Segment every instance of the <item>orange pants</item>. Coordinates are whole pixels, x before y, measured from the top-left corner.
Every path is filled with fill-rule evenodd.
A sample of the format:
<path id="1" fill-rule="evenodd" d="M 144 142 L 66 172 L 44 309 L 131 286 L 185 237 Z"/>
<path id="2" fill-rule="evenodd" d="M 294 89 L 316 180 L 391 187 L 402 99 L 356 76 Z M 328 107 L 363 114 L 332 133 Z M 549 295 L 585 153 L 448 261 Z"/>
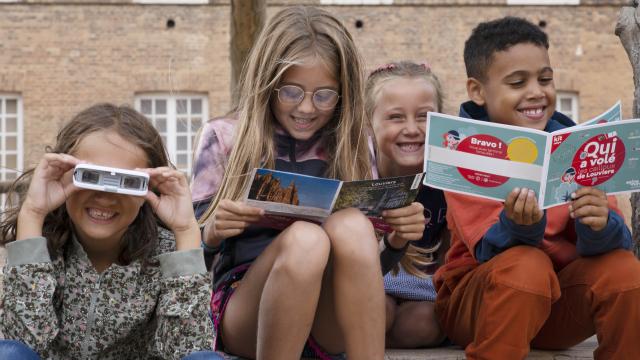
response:
<path id="1" fill-rule="evenodd" d="M 528 246 L 518 246 L 504 252 L 483 264 L 454 269 L 443 274 L 444 283 L 439 289 L 436 301 L 436 312 L 446 333 L 453 342 L 464 347 L 468 359 L 522 359 L 526 357 L 531 346 L 542 349 L 563 349 L 572 347 L 596 333 L 599 345 L 594 354 L 596 359 L 640 359 L 640 263 L 630 251 L 618 250 L 598 256 L 578 258 L 556 274 L 547 255 L 540 249 Z"/>

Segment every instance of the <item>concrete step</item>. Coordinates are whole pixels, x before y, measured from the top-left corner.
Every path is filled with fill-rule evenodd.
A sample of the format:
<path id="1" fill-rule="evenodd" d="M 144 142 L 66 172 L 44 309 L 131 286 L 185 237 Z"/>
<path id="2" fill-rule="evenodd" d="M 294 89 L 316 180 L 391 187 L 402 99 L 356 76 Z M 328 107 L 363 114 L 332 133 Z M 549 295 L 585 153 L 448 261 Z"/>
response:
<path id="1" fill-rule="evenodd" d="M 453 346 L 440 348 L 403 350 L 399 349 L 387 349 L 385 356 L 385 360 L 464 360 L 465 356 L 462 348 Z M 596 337 L 594 336 L 582 343 L 570 349 L 561 351 L 550 351 L 532 350 L 526 359 L 535 360 L 570 360 L 577 359 L 581 360 L 588 359 L 593 359 L 593 352 L 598 345 Z M 246 360 L 242 358 L 227 355 L 225 359 L 232 360 Z"/>
<path id="2" fill-rule="evenodd" d="M 442 348 L 411 350 L 390 349 L 386 351 L 385 360 L 465 360 L 464 351 L 459 347 L 447 347 Z M 584 342 L 570 349 L 562 351 L 550 351 L 532 350 L 526 359 L 544 360 L 571 359 L 593 359 L 593 352 L 598 344 L 595 336 L 588 339 Z"/>

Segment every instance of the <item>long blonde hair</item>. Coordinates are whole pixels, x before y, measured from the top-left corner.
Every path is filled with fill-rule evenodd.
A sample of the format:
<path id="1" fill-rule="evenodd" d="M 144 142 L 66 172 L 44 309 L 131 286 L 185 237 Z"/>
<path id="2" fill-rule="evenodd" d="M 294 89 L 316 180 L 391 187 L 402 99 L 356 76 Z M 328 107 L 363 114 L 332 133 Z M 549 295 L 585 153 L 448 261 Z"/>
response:
<path id="1" fill-rule="evenodd" d="M 427 64 L 420 64 L 408 61 L 402 61 L 398 62 L 393 62 L 379 67 L 370 74 L 367 80 L 365 90 L 365 109 L 367 117 L 371 122 L 380 91 L 388 80 L 398 78 L 420 78 L 424 79 L 432 85 L 434 89 L 436 97 L 436 111 L 441 112 L 443 107 L 444 96 L 441 84 L 436 75 L 431 71 L 431 67 Z M 410 244 L 400 263 L 408 273 L 421 277 L 428 276 L 420 269 L 435 263 L 435 256 L 441 244 L 442 238 L 442 234 L 437 234 L 440 238 L 432 248 L 423 248 Z M 393 271 L 397 273 L 398 269 L 396 265 Z"/>
<path id="2" fill-rule="evenodd" d="M 336 107 L 334 117 L 325 127 L 328 169 L 326 176 L 348 181 L 371 178 L 371 166 L 367 144 L 368 120 L 364 114 L 363 87 L 364 77 L 361 59 L 351 35 L 339 20 L 326 11 L 311 6 L 293 6 L 278 12 L 261 32 L 252 49 L 245 65 L 239 86 L 238 119 L 234 143 L 221 185 L 210 206 L 200 219 L 201 224 L 206 222 L 222 199 L 239 200 L 249 180 L 249 174 L 253 168 L 260 167 L 273 168 L 275 164 L 275 145 L 274 141 L 276 120 L 271 111 L 270 102 L 281 77 L 290 67 L 301 63 L 304 58 L 314 57 L 326 64 L 340 83 L 340 100 Z"/>

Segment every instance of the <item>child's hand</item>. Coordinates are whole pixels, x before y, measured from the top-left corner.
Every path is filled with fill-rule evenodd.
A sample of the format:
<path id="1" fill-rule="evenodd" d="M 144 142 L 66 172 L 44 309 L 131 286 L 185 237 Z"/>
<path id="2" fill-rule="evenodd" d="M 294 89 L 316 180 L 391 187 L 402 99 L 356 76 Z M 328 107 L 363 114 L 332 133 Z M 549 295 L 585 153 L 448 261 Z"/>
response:
<path id="1" fill-rule="evenodd" d="M 177 170 L 166 167 L 161 167 L 152 169 L 141 169 L 149 174 L 150 178 L 149 186 L 160 193 L 159 197 L 153 191 L 148 191 L 145 197 L 160 220 L 175 234 L 177 250 L 196 248 L 200 247 L 200 231 L 194 213 L 192 205 L 190 192 L 187 180 L 184 174 Z"/>
<path id="2" fill-rule="evenodd" d="M 234 201 L 227 199 L 223 199 L 219 203 L 212 217 L 207 223 L 205 227 L 204 234 L 205 243 L 211 246 L 218 246 L 223 240 L 240 234 L 252 223 L 258 222 L 264 214 L 264 210 L 259 208 L 253 207 L 245 204 L 239 201 Z"/>
<path id="3" fill-rule="evenodd" d="M 27 193 L 23 202 L 18 217 L 18 221 L 16 235 L 16 239 L 20 240 L 42 235 L 42 228 L 47 214 L 64 204 L 66 200 L 77 188 L 73 185 L 72 176 L 72 171 L 76 164 L 82 162 L 69 154 L 46 153 L 43 157 L 34 170 L 34 172 Z"/>
<path id="4" fill-rule="evenodd" d="M 515 188 L 508 196 L 504 204 L 504 207 L 507 218 L 519 225 L 531 225 L 539 222 L 542 218 L 544 213 L 538 206 L 534 191 L 529 189 L 523 188 L 522 189 Z"/>
<path id="5" fill-rule="evenodd" d="M 418 202 L 414 202 L 406 207 L 382 211 L 382 216 L 385 222 L 391 226 L 394 230 L 388 239 L 390 245 L 396 249 L 401 249 L 410 241 L 418 240 L 422 238 L 425 226 L 424 208 L 423 205 Z"/>
<path id="6" fill-rule="evenodd" d="M 570 216 L 583 224 L 588 226 L 594 231 L 599 231 L 605 228 L 607 224 L 609 211 L 608 205 L 608 201 L 606 193 L 596 188 L 590 187 L 583 187 L 572 193 L 572 200 L 569 206 Z"/>
<path id="7" fill-rule="evenodd" d="M 35 169 L 31 180 L 29 188 L 22 205 L 21 210 L 30 213 L 43 219 L 47 214 L 61 206 L 71 194 L 77 190 L 72 181 L 72 171 L 76 164 L 82 162 L 69 154 L 46 153 L 43 157 Z"/>

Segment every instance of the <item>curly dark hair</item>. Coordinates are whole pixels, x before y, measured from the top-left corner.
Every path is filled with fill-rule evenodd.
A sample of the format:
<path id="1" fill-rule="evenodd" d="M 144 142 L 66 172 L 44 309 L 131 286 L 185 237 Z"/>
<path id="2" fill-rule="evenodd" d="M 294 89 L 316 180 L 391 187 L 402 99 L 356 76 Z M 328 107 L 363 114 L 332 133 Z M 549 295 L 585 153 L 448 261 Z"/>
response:
<path id="1" fill-rule="evenodd" d="M 515 45 L 525 43 L 533 44 L 548 49 L 549 47 L 548 36 L 539 27 L 525 19 L 521 18 L 508 16 L 498 19 L 481 23 L 472 31 L 472 33 L 465 43 L 464 52 L 464 61 L 468 78 L 474 78 L 482 81 L 486 81 L 486 73 L 488 68 L 492 62 L 494 53 L 506 50 Z"/>

